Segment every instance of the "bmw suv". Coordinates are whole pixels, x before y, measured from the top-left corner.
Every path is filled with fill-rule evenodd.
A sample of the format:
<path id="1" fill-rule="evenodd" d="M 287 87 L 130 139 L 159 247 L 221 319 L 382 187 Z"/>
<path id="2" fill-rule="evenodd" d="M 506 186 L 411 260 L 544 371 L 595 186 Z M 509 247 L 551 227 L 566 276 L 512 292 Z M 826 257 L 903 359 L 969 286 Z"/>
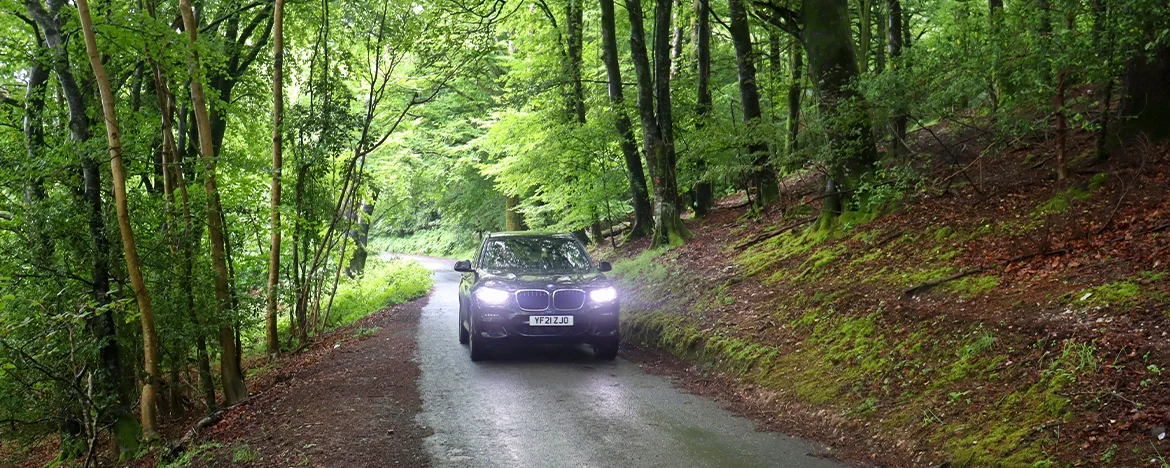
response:
<path id="1" fill-rule="evenodd" d="M 491 349 L 509 343 L 541 343 L 590 344 L 599 359 L 612 360 L 617 356 L 619 342 L 619 307 L 616 290 L 602 273 L 610 270 L 609 263 L 602 261 L 595 266 L 581 243 L 570 234 L 541 234 L 525 232 L 492 233 L 485 237 L 474 261 L 464 260 L 457 262 L 454 269 L 463 274 L 459 289 L 459 342 L 470 346 L 470 360 L 477 361 L 487 358 Z"/>

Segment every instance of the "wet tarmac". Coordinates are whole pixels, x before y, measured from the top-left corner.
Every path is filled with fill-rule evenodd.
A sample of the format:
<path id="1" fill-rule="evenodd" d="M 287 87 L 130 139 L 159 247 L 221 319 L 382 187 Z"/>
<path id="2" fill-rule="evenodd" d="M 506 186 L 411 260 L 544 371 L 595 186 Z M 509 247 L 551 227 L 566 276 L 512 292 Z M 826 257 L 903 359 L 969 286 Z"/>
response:
<path id="1" fill-rule="evenodd" d="M 493 359 L 485 362 L 470 362 L 467 348 L 457 343 L 457 291 L 459 274 L 450 270 L 453 261 L 415 256 L 435 272 L 435 287 L 422 311 L 416 357 L 423 373 L 419 385 L 424 404 L 419 422 L 434 432 L 424 443 L 435 467 L 516 467 L 735 467 L 814 468 L 847 466 L 823 457 L 827 449 L 809 442 L 774 433 L 756 431 L 752 422 L 721 408 L 717 402 L 674 388 L 667 378 L 647 374 L 636 365 L 620 358 L 612 363 L 595 359 L 589 347 L 540 347 L 495 352 Z"/>

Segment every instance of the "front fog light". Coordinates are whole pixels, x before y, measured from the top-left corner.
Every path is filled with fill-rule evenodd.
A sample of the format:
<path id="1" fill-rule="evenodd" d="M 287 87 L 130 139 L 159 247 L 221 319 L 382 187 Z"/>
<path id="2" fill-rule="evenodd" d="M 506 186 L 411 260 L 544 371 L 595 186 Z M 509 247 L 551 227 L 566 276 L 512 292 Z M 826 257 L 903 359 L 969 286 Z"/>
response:
<path id="1" fill-rule="evenodd" d="M 614 301 L 617 297 L 617 292 L 615 288 L 611 287 L 607 287 L 590 291 L 590 299 L 595 302 L 600 303 L 606 303 Z"/>
<path id="2" fill-rule="evenodd" d="M 478 300 L 485 304 L 492 305 L 500 305 L 506 302 L 509 296 L 507 291 L 486 287 L 481 287 L 475 291 L 475 295 Z"/>

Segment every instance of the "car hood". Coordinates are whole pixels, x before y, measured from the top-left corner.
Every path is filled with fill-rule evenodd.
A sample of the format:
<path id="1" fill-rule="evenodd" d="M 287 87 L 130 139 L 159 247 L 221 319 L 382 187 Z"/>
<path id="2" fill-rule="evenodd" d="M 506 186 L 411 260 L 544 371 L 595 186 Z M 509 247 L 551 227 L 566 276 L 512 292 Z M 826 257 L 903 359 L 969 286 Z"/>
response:
<path id="1" fill-rule="evenodd" d="M 480 272 L 480 279 L 479 284 L 483 286 L 504 288 L 551 289 L 570 287 L 590 288 L 608 286 L 609 282 L 604 275 L 598 272 L 578 273 L 566 273 L 540 274 L 485 270 Z"/>

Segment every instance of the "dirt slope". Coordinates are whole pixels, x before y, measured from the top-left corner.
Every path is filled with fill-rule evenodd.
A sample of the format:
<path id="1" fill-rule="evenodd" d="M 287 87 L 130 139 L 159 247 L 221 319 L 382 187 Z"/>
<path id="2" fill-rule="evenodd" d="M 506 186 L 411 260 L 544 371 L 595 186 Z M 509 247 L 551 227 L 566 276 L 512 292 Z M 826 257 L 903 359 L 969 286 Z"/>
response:
<path id="1" fill-rule="evenodd" d="M 414 421 L 422 405 L 416 384 L 420 371 L 412 359 L 421 304 L 421 300 L 394 307 L 367 317 L 324 340 L 321 348 L 295 356 L 278 364 L 279 368 L 269 374 L 275 383 L 230 413 L 208 433 L 188 456 L 195 466 L 243 466 L 266 467 L 308 466 L 382 467 L 389 466 L 424 467 L 430 465 L 421 441 L 430 433 Z M 256 382 L 259 388 L 267 387 L 265 382 Z"/>
<path id="2" fill-rule="evenodd" d="M 671 365 L 647 362 L 689 376 L 689 387 L 731 400 L 732 405 L 769 423 L 802 426 L 801 434 L 837 444 L 853 457 L 891 466 L 1165 466 L 1170 444 L 1165 430 L 1170 420 L 1170 348 L 1167 309 L 1170 297 L 1170 153 L 1167 146 L 1134 145 L 1105 164 L 1083 159 L 1073 164 L 1073 180 L 1056 183 L 1041 166 L 1045 147 L 1026 147 L 976 160 L 974 156 L 933 169 L 929 185 L 874 221 L 853 218 L 832 234 L 805 228 L 815 209 L 816 177 L 798 177 L 785 182 L 786 199 L 754 217 L 731 199 L 708 218 L 688 222 L 697 237 L 681 248 L 647 253 L 642 242 L 599 254 L 623 259 L 614 266 L 622 283 L 626 338 L 633 344 L 683 359 Z"/>

